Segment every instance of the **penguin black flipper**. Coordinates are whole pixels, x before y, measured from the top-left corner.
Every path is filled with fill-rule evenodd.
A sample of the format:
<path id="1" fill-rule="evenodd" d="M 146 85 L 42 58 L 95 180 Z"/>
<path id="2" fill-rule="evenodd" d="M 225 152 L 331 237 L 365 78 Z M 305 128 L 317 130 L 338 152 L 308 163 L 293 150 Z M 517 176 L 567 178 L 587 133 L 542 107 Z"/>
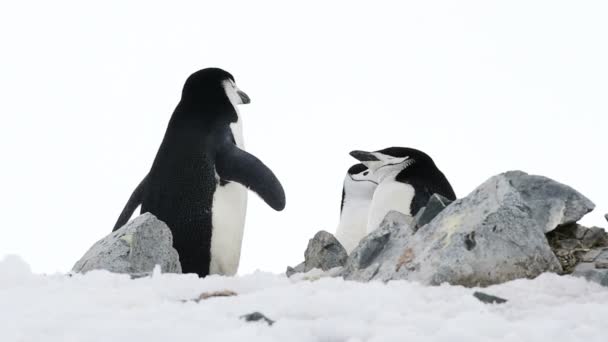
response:
<path id="1" fill-rule="evenodd" d="M 224 180 L 237 182 L 258 194 L 269 206 L 278 211 L 283 210 L 286 203 L 285 194 L 282 185 L 272 171 L 261 161 L 256 157 L 249 153 L 237 147 L 228 136 L 228 132 L 225 132 L 224 139 L 221 140 L 216 156 L 215 164 L 218 175 Z"/>
<path id="2" fill-rule="evenodd" d="M 131 216 L 138 206 L 142 203 L 143 199 L 144 190 L 147 183 L 148 176 L 146 175 L 133 192 L 130 197 L 128 201 L 122 211 L 112 231 L 116 231 L 117 230 L 127 223 Z"/>

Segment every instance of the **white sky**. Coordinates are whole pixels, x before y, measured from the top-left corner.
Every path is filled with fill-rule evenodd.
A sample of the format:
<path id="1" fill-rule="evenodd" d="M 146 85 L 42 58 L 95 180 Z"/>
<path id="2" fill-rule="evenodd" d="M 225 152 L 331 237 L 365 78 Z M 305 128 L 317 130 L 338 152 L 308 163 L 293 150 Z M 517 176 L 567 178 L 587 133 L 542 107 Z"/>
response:
<path id="1" fill-rule="evenodd" d="M 402 1 L 386 2 L 272 1 L 191 1 L 187 2 L 117 1 L 92 2 L 56 1 L 4 1 L 0 3 L 0 160 L 0 255 L 17 252 L 38 272 L 67 271 L 94 242 L 109 233 L 128 196 L 150 167 L 187 75 L 203 67 L 219 66 L 233 73 L 240 88 L 250 95 L 253 104 L 241 107 L 247 148 L 272 168 L 282 182 L 287 194 L 287 209 L 277 214 L 254 195 L 250 198 L 240 274 L 259 269 L 278 272 L 302 260 L 307 241 L 319 228 L 334 231 L 338 221 L 342 179 L 347 168 L 355 162 L 347 153 L 354 149 L 379 149 L 393 145 L 420 148 L 431 155 L 462 198 L 493 174 L 513 169 L 545 175 L 576 188 L 596 203 L 598 209 L 583 220 L 583 224 L 607 226 L 602 214 L 608 211 L 606 146 L 608 121 L 608 4 L 604 1 Z"/>

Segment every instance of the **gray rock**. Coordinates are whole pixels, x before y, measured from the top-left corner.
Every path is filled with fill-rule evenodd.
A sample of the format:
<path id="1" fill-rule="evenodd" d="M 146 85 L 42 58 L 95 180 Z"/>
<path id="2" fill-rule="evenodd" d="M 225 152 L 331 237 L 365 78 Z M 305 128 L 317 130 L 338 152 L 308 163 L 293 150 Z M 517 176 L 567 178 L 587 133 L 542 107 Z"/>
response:
<path id="1" fill-rule="evenodd" d="M 593 228 L 588 229 L 584 235 L 582 239 L 582 243 L 584 247 L 589 248 L 600 246 L 608 246 L 608 235 L 604 229 L 596 227 L 591 227 Z"/>
<path id="2" fill-rule="evenodd" d="M 286 272 L 286 276 L 289 277 L 296 273 L 301 273 L 305 272 L 305 263 L 303 262 L 297 265 L 298 266 L 292 267 L 288 266 Z"/>
<path id="3" fill-rule="evenodd" d="M 391 241 L 391 236 L 396 234 L 403 229 L 403 234 L 412 235 L 414 232 L 411 226 L 412 221 L 411 217 L 402 213 L 395 211 L 390 211 L 377 229 L 362 239 L 358 246 L 352 251 L 342 272 L 345 279 L 350 280 L 369 281 L 375 276 L 380 266 L 379 263 L 371 264 Z"/>
<path id="4" fill-rule="evenodd" d="M 433 194 L 430 198 L 428 202 L 425 207 L 420 210 L 415 217 L 413 224 L 416 230 L 423 226 L 427 224 L 434 218 L 444 209 L 453 202 L 445 197 L 438 194 Z"/>
<path id="5" fill-rule="evenodd" d="M 592 262 L 596 260 L 600 255 L 603 251 L 603 249 L 593 249 L 584 254 L 581 258 L 581 261 L 584 262 Z"/>
<path id="6" fill-rule="evenodd" d="M 607 269 L 608 267 L 608 260 L 599 260 L 601 261 L 596 261 L 595 264 L 596 269 Z"/>
<path id="7" fill-rule="evenodd" d="M 482 292 L 477 291 L 473 293 L 473 296 L 482 302 L 486 304 L 500 304 L 508 302 L 506 301 L 508 300 L 499 297 L 487 294 Z"/>
<path id="8" fill-rule="evenodd" d="M 423 221 L 423 217 L 426 209 L 426 207 L 421 207 L 423 208 L 420 208 L 414 217 L 412 222 L 412 226 L 414 230 L 416 230 L 420 227 L 423 226 L 419 223 Z"/>
<path id="9" fill-rule="evenodd" d="M 262 321 L 266 322 L 270 326 L 274 324 L 276 322 L 272 320 L 266 317 L 266 316 L 259 312 L 252 312 L 254 313 L 247 314 L 240 317 L 240 318 L 245 320 L 247 322 L 255 322 Z"/>
<path id="10" fill-rule="evenodd" d="M 593 260 L 597 260 L 596 261 L 604 260 L 608 261 L 608 247 L 603 247 L 605 248 L 598 248 L 600 251 L 599 255 Z"/>
<path id="11" fill-rule="evenodd" d="M 597 268 L 595 263 L 590 263 L 584 262 L 577 265 L 574 270 L 572 274 L 573 276 L 582 277 L 590 281 L 595 282 L 599 284 L 604 286 L 608 286 L 608 269 Z"/>
<path id="12" fill-rule="evenodd" d="M 575 223 L 595 208 L 595 204 L 575 190 L 568 186 L 542 176 L 538 176 L 528 175 L 520 171 L 512 171 L 504 174 L 511 186 L 515 188 L 522 198 L 524 202 L 529 203 L 532 210 L 532 215 L 537 221 L 545 223 L 545 233 L 552 230 L 559 225 Z"/>
<path id="13" fill-rule="evenodd" d="M 520 278 L 533 278 L 544 272 L 562 272 L 561 265 L 549 246 L 545 233 L 561 225 L 574 223 L 594 208 L 594 204 L 572 188 L 541 176 L 532 176 L 517 170 L 492 177 L 469 195 L 450 204 L 433 219 L 414 234 L 410 226 L 403 224 L 390 227 L 383 224 L 376 231 L 364 238 L 348 259 L 343 274 L 346 279 L 361 280 L 382 280 L 407 279 L 433 285 L 445 283 L 468 286 L 486 286 Z"/>
<path id="14" fill-rule="evenodd" d="M 337 239 L 332 234 L 325 231 L 319 231 L 309 242 L 308 246 L 305 252 L 304 272 L 308 272 L 314 268 L 318 268 L 324 271 L 344 265 L 348 256 L 347 252 Z"/>
<path id="15" fill-rule="evenodd" d="M 93 245 L 73 267 L 73 271 L 83 273 L 97 269 L 102 269 L 117 273 L 126 273 L 139 276 L 151 273 L 156 265 L 160 265 L 161 271 L 165 273 L 181 273 L 181 266 L 177 252 L 173 247 L 172 233 L 167 225 L 148 212 L 136 218 Z"/>
<path id="16" fill-rule="evenodd" d="M 579 239 L 577 240 L 582 240 L 585 235 L 589 229 L 581 225 L 577 224 L 573 225 L 576 227 L 574 231 L 574 238 Z"/>
<path id="17" fill-rule="evenodd" d="M 578 254 L 585 253 L 581 250 L 559 249 L 552 249 L 557 258 L 560 263 L 562 270 L 559 274 L 563 275 L 573 273 L 574 267 L 578 264 L 579 260 L 577 256 Z"/>

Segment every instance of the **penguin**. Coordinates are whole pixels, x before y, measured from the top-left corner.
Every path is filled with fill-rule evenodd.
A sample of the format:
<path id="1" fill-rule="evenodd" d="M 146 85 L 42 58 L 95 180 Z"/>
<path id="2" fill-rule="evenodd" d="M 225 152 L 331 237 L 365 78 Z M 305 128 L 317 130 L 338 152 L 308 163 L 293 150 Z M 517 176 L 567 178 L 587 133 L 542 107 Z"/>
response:
<path id="1" fill-rule="evenodd" d="M 202 277 L 212 274 L 234 275 L 238 269 L 247 201 L 247 189 L 254 191 L 273 209 L 280 211 L 285 207 L 285 195 L 282 185 L 274 174 L 264 163 L 243 149 L 242 124 L 237 105 L 250 103 L 250 97 L 237 87 L 233 76 L 224 70 L 216 68 L 206 68 L 198 71 L 189 76 L 183 87 L 181 98 L 169 121 L 165 134 L 150 170 L 133 192 L 114 226 L 114 231 L 125 224 L 139 205 L 141 213 L 150 212 L 169 226 L 173 235 L 173 243 L 179 255 L 183 273 L 195 273 Z"/>
<path id="2" fill-rule="evenodd" d="M 371 202 L 367 224 L 367 234 L 378 228 L 388 211 L 395 210 L 413 217 L 428 201 L 435 192 L 451 200 L 455 200 L 456 196 L 451 185 L 445 176 L 438 168 L 430 156 L 423 152 L 412 148 L 398 147 L 390 147 L 375 152 L 353 151 L 349 154 L 361 162 L 373 172 L 378 183 Z"/>
<path id="3" fill-rule="evenodd" d="M 343 183 L 342 197 L 339 224 L 336 231 L 336 237 L 349 254 L 357 246 L 359 242 L 366 234 L 368 214 L 374 192 L 378 183 L 375 178 L 373 173 L 364 165 L 360 163 L 351 166 L 348 170 Z"/>

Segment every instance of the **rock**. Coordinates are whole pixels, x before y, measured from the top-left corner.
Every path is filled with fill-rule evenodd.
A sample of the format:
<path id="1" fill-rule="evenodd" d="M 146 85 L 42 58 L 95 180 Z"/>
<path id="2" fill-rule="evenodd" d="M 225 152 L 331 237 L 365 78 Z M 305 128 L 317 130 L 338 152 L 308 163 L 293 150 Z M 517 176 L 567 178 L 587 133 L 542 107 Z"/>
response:
<path id="1" fill-rule="evenodd" d="M 585 248 L 591 248 L 601 246 L 608 246 L 608 235 L 604 229 L 596 227 L 592 227 L 585 233 L 582 239 L 582 243 Z"/>
<path id="2" fill-rule="evenodd" d="M 384 249 L 391 239 L 391 236 L 402 230 L 406 234 L 410 235 L 414 233 L 411 225 L 412 221 L 410 216 L 404 214 L 396 211 L 390 211 L 377 229 L 364 238 L 355 249 L 351 252 L 344 269 L 342 273 L 345 279 L 350 280 L 369 281 L 375 276 L 380 266 L 380 263 L 372 264 L 375 259 Z"/>
<path id="3" fill-rule="evenodd" d="M 290 277 L 297 273 L 306 273 L 314 269 L 319 269 L 322 271 L 327 271 L 334 268 L 343 266 L 347 258 L 347 252 L 337 239 L 332 234 L 325 231 L 319 231 L 311 240 L 310 238 L 305 254 L 305 261 L 294 267 L 288 266 L 286 272 L 287 277 Z"/>
<path id="4" fill-rule="evenodd" d="M 177 252 L 173 247 L 172 235 L 168 226 L 150 213 L 146 213 L 131 221 L 124 226 L 94 244 L 74 266 L 72 271 L 83 273 L 97 269 L 102 269 L 117 273 L 126 273 L 136 276 L 151 274 L 155 265 L 159 265 L 163 273 L 181 273 L 181 266 Z"/>
<path id="5" fill-rule="evenodd" d="M 305 252 L 304 272 L 307 272 L 314 268 L 318 268 L 324 271 L 344 265 L 348 256 L 346 251 L 340 243 L 332 234 L 325 231 L 319 231 L 309 242 L 308 246 Z"/>
<path id="6" fill-rule="evenodd" d="M 422 218 L 426 209 L 426 207 L 423 207 L 419 209 L 417 213 L 414 217 L 412 222 L 412 226 L 414 230 L 416 230 L 422 226 L 423 226 L 423 224 L 419 224 L 425 219 Z"/>
<path id="7" fill-rule="evenodd" d="M 581 240 L 589 229 L 579 224 L 573 223 L 575 224 L 568 224 L 559 226 L 555 229 L 547 233 L 547 237 L 550 241 L 551 244 L 557 244 L 561 240 L 570 239 L 574 239 Z"/>
<path id="8" fill-rule="evenodd" d="M 455 201 L 439 213 L 435 218 L 415 232 L 406 223 L 391 227 L 381 224 L 378 230 L 364 238 L 348 259 L 343 273 L 344 279 L 363 280 L 381 280 L 385 281 L 399 279 L 415 280 L 424 284 L 437 285 L 445 282 L 470 287 L 496 284 L 519 278 L 533 278 L 544 272 L 562 272 L 560 263 L 547 242 L 546 233 L 561 225 L 573 224 L 594 208 L 594 204 L 575 190 L 545 177 L 529 175 L 519 171 L 512 171 L 492 177 L 466 197 Z"/>
<path id="9" fill-rule="evenodd" d="M 565 240 L 561 240 L 557 241 L 557 247 L 563 249 L 572 250 L 583 247 L 580 241 L 576 239 L 563 239 Z"/>
<path id="10" fill-rule="evenodd" d="M 560 263 L 562 270 L 559 274 L 568 274 L 572 272 L 579 261 L 576 254 L 574 250 L 564 249 L 559 249 L 557 250 L 553 250 Z"/>
<path id="11" fill-rule="evenodd" d="M 572 274 L 573 276 L 582 277 L 590 281 L 595 282 L 599 284 L 604 286 L 608 286 L 608 269 L 598 268 L 596 267 L 595 263 L 584 262 L 577 265 Z"/>
<path id="12" fill-rule="evenodd" d="M 252 312 L 254 313 L 247 314 L 240 317 L 240 318 L 245 320 L 247 322 L 252 322 L 265 321 L 268 325 L 272 325 L 276 322 L 272 320 L 266 317 L 266 316 L 259 312 Z"/>
<path id="13" fill-rule="evenodd" d="M 392 210 L 387 213 L 387 214 L 383 220 L 380 225 L 389 229 L 391 229 L 404 226 L 413 227 L 413 218 L 398 211 Z M 412 235 L 414 233 L 414 229 L 408 229 Z"/>
<path id="14" fill-rule="evenodd" d="M 608 213 L 604 215 L 605 218 L 608 222 Z"/>
<path id="15" fill-rule="evenodd" d="M 591 228 L 587 228 L 577 224 L 569 224 L 561 226 L 546 234 L 547 238 L 552 249 L 562 266 L 563 274 L 567 274 L 572 273 L 579 262 L 592 262 L 600 254 L 604 247 L 608 247 L 608 235 L 603 229 L 595 227 Z"/>
<path id="16" fill-rule="evenodd" d="M 546 222 L 545 227 L 545 232 L 551 231 L 560 225 L 576 223 L 585 215 L 593 210 L 595 206 L 590 200 L 575 190 L 568 186 L 542 176 L 538 176 L 528 175 L 520 171 L 512 171 L 504 174 L 511 186 L 515 188 L 525 202 L 531 204 L 532 216 L 539 222 Z"/>
<path id="17" fill-rule="evenodd" d="M 601 261 L 596 261 L 595 264 L 596 269 L 607 269 L 608 267 L 608 260 L 599 260 Z"/>
<path id="18" fill-rule="evenodd" d="M 491 295 L 476 291 L 476 292 L 473 293 L 473 296 L 482 302 L 488 304 L 500 304 L 508 302 L 506 301 L 508 300 L 495 296 Z"/>
<path id="19" fill-rule="evenodd" d="M 413 225 L 415 230 L 416 230 L 430 222 L 434 218 L 453 201 L 450 200 L 441 195 L 437 194 L 433 194 L 424 208 L 420 209 L 416 216 L 415 216 Z"/>
<path id="20" fill-rule="evenodd" d="M 593 249 L 584 254 L 581 259 L 582 262 L 592 262 L 596 259 L 597 259 L 599 255 L 603 252 L 603 249 Z"/>
<path id="21" fill-rule="evenodd" d="M 574 224 L 573 226 L 575 227 L 573 232 L 573 236 L 574 238 L 579 240 L 583 239 L 583 238 L 589 229 L 583 226 L 578 224 Z"/>
<path id="22" fill-rule="evenodd" d="M 296 273 L 303 273 L 305 268 L 305 263 L 303 262 L 297 265 L 298 266 L 292 267 L 288 266 L 286 272 L 286 276 L 289 277 Z"/>

